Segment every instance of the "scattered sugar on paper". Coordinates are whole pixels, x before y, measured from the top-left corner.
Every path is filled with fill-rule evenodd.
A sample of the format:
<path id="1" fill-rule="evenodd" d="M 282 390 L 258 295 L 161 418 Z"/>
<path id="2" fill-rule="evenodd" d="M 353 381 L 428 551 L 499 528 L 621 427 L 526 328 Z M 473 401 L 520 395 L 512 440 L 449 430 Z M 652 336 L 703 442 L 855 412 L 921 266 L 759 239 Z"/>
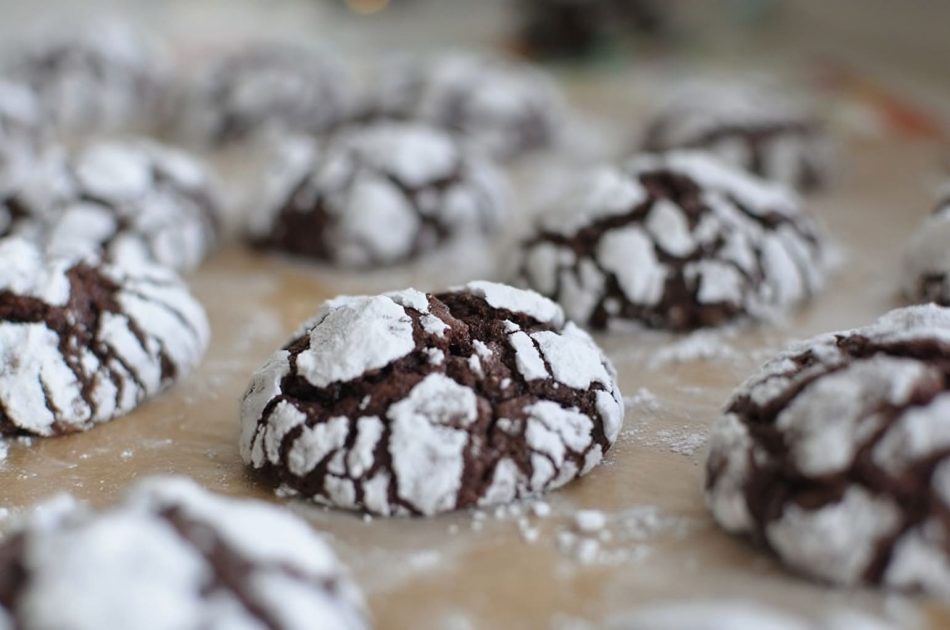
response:
<path id="1" fill-rule="evenodd" d="M 739 356 L 735 349 L 723 341 L 723 332 L 713 332 L 701 330 L 691 334 L 670 344 L 656 350 L 648 360 L 647 364 L 650 369 L 657 369 L 670 364 L 692 362 L 702 360 L 715 360 L 722 361 L 735 359 Z"/>
<path id="2" fill-rule="evenodd" d="M 640 387 L 634 395 L 630 396 L 625 396 L 623 400 L 626 410 L 639 409 L 651 412 L 654 412 L 660 409 L 661 405 L 659 400 L 651 391 L 644 387 Z"/>

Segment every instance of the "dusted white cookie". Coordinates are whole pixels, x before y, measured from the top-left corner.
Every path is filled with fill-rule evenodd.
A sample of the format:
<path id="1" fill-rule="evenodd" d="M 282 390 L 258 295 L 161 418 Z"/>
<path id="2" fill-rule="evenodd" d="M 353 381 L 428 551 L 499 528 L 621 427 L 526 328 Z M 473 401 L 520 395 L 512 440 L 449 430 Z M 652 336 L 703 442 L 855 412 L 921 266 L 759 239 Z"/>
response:
<path id="1" fill-rule="evenodd" d="M 216 182 L 203 163 L 185 152 L 148 140 L 96 141 L 71 156 L 53 151 L 35 165 L 34 172 L 15 197 L 0 206 L 0 214 L 15 204 L 20 227 L 31 224 L 33 234 L 44 242 L 49 252 L 56 255 L 84 257 L 91 260 L 101 259 L 126 265 L 160 263 L 177 270 L 193 270 L 206 258 L 217 243 L 220 204 Z"/>
<path id="2" fill-rule="evenodd" d="M 252 208 L 248 229 L 252 242 L 259 246 L 354 267 L 382 266 L 412 259 L 459 235 L 491 232 L 498 227 L 507 213 L 507 183 L 493 164 L 468 150 L 461 142 L 443 130 L 416 123 L 379 123 L 349 128 L 322 141 L 298 136 L 280 141 L 263 187 L 262 200 Z"/>
<path id="3" fill-rule="evenodd" d="M 258 44 L 236 51 L 214 62 L 189 84 L 185 86 L 176 109 L 174 125 L 177 136 L 184 142 L 211 145 L 220 145 L 253 138 L 263 133 L 276 131 L 308 133 L 322 132 L 340 123 L 350 112 L 352 96 L 352 80 L 346 67 L 332 51 L 284 44 Z"/>
<path id="4" fill-rule="evenodd" d="M 945 597 L 950 595 L 950 556 L 947 551 L 950 522 L 950 398 L 947 388 L 950 359 L 950 310 L 932 305 L 895 310 L 868 327 L 822 335 L 798 344 L 770 360 L 735 392 L 713 433 L 707 465 L 707 502 L 719 524 L 730 532 L 746 534 L 763 543 L 793 569 L 821 580 L 848 585 L 869 583 L 902 590 L 922 590 Z"/>
<path id="5" fill-rule="evenodd" d="M 133 486 L 118 505 L 97 513 L 66 495 L 42 506 L 0 544 L 0 573 L 9 577 L 0 581 L 0 628 L 76 630 L 122 629 L 127 630 L 311 630 L 359 630 L 368 627 L 362 596 L 324 539 L 290 512 L 256 501 L 230 499 L 207 492 L 188 479 L 168 477 L 148 479 Z"/>
<path id="6" fill-rule="evenodd" d="M 833 154 L 830 141 L 814 114 L 801 100 L 772 86 L 755 82 L 726 81 L 689 83 L 677 91 L 659 111 L 647 129 L 643 144 L 644 150 L 656 152 L 680 149 L 706 150 L 737 167 L 801 191 L 809 191 L 823 186 L 832 170 Z"/>
<path id="7" fill-rule="evenodd" d="M 487 282 L 477 282 L 443 293 L 425 294 L 412 289 L 376 296 L 342 297 L 332 300 L 254 375 L 242 403 L 241 454 L 250 467 L 274 473 L 286 490 L 327 505 L 385 515 L 429 515 L 470 506 L 504 503 L 557 488 L 590 471 L 618 437 L 624 410 L 613 368 L 587 333 L 565 319 L 556 304 L 532 292 Z"/>
<path id="8" fill-rule="evenodd" d="M 933 214 L 924 220 L 909 242 L 904 257 L 902 281 L 904 294 L 907 299 L 916 302 L 933 302 L 950 307 L 950 184 L 946 184 L 941 191 L 940 199 Z"/>
<path id="9" fill-rule="evenodd" d="M 143 265 L 131 268 L 85 263 L 72 258 L 46 257 L 36 245 L 23 239 L 0 239 L 0 434 L 30 434 L 46 436 L 85 430 L 124 414 L 190 372 L 199 361 L 208 345 L 209 329 L 204 311 L 175 273 L 156 265 Z"/>
<path id="10" fill-rule="evenodd" d="M 35 34 L 16 48 L 6 66 L 8 75 L 30 86 L 37 95 L 47 120 L 55 130 L 69 137 L 87 136 L 91 134 L 155 129 L 168 86 L 168 67 L 164 60 L 142 36 L 127 24 L 112 20 L 96 20 Z"/>
<path id="11" fill-rule="evenodd" d="M 697 152 L 679 152 L 641 156 L 622 166 L 603 166 L 581 177 L 560 207 L 543 214 L 533 234 L 523 241 L 518 281 L 558 301 L 571 318 L 598 329 L 629 325 L 680 330 L 719 325 L 744 316 L 767 317 L 807 300 L 823 286 L 827 257 L 824 244 L 814 224 L 792 192 L 728 166 L 713 157 Z"/>
<path id="12" fill-rule="evenodd" d="M 46 134 L 43 112 L 36 97 L 28 87 L 8 80 L 0 79 L 0 236 L 9 232 L 15 219 L 5 206 L 6 200 L 13 195 L 23 179 L 30 170 Z"/>

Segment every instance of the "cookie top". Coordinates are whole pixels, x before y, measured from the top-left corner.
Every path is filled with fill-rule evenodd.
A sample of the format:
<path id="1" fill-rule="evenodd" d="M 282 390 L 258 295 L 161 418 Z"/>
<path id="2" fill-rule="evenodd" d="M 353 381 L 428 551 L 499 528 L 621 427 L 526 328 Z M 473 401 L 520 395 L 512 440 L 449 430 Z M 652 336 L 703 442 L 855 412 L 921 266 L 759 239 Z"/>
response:
<path id="1" fill-rule="evenodd" d="M 176 116 L 177 135 L 187 142 L 217 146 L 254 137 L 273 130 L 309 133 L 318 133 L 338 124 L 350 113 L 352 88 L 349 71 L 331 51 L 287 44 L 258 44 L 232 53 L 216 61 L 183 90 Z"/>
<path id="2" fill-rule="evenodd" d="M 345 266 L 380 266 L 409 260 L 458 235 L 493 231 L 507 212 L 507 183 L 493 164 L 473 152 L 446 131 L 418 123 L 385 122 L 348 128 L 324 140 L 299 137 L 284 139 L 278 145 L 264 184 L 262 198 L 249 218 L 249 238 L 257 246 L 328 261 Z"/>
<path id="3" fill-rule="evenodd" d="M 242 403 L 241 453 L 246 463 L 273 476 L 288 490 L 327 505 L 385 515 L 428 515 L 470 506 L 503 503 L 556 488 L 593 469 L 616 439 L 623 419 L 623 405 L 612 366 L 587 334 L 565 319 L 559 306 L 535 293 L 488 282 L 475 282 L 443 293 L 427 294 L 411 289 L 377 296 L 343 297 L 332 300 L 254 375 Z"/>
<path id="4" fill-rule="evenodd" d="M 0 239 L 0 434 L 29 434 L 46 436 L 86 430 L 128 412 L 144 400 L 185 375 L 197 364 L 207 347 L 209 331 L 204 311 L 173 272 L 154 264 L 131 268 L 93 264 L 69 258 L 46 257 L 36 244 L 20 239 Z"/>
<path id="5" fill-rule="evenodd" d="M 924 220 L 909 242 L 904 258 L 902 275 L 903 291 L 906 298 L 915 302 L 933 302 L 950 307 L 950 183 L 946 183 L 941 189 L 934 213 Z"/>
<path id="6" fill-rule="evenodd" d="M 0 204 L 19 184 L 21 179 L 26 176 L 46 135 L 42 109 L 36 97 L 28 87 L 14 82 L 0 79 Z M 9 222 L 4 211 L 0 208 L 0 234 Z"/>
<path id="7" fill-rule="evenodd" d="M 932 305 L 894 310 L 869 327 L 822 335 L 796 345 L 770 360 L 735 392 L 713 434 L 707 466 L 707 502 L 719 524 L 729 531 L 748 534 L 772 550 L 791 568 L 819 579 L 847 585 L 870 583 L 903 590 L 924 590 L 944 596 L 950 595 L 950 566 L 947 543 L 950 538 L 950 372 L 950 310 Z"/>
<path id="8" fill-rule="evenodd" d="M 271 628 L 275 630 L 318 628 L 357 630 L 368 627 L 362 597 L 326 542 L 301 520 L 289 512 L 261 502 L 231 499 L 211 494 L 185 478 L 151 478 L 134 485 L 118 505 L 98 513 L 64 495 L 38 509 L 21 527 L 0 543 L 0 587 L 0 627 L 73 630 L 120 628 L 140 630 L 196 630 L 208 628 Z"/>
<path id="9" fill-rule="evenodd" d="M 811 219 L 801 209 L 797 198 L 781 185 L 772 184 L 728 166 L 709 155 L 695 152 L 678 152 L 657 156 L 642 156 L 621 167 L 605 166 L 582 177 L 560 208 L 543 215 L 533 235 L 524 242 L 519 271 L 520 281 L 561 303 L 569 317 L 598 329 L 633 324 L 647 327 L 680 330 L 719 325 L 743 316 L 764 317 L 807 299 L 822 286 L 826 264 L 823 243 Z"/>
<path id="10" fill-rule="evenodd" d="M 192 270 L 200 264 L 216 244 L 220 209 L 216 183 L 202 162 L 184 152 L 147 140 L 93 142 L 69 158 L 62 151 L 49 155 L 21 191 L 0 207 L 0 213 L 7 212 L 21 224 L 34 222 L 51 253 L 132 264 L 154 261 L 178 270 Z M 16 232 L 17 225 L 11 221 L 9 231 Z"/>
<path id="11" fill-rule="evenodd" d="M 39 34 L 27 40 L 14 51 L 7 68 L 8 75 L 30 86 L 37 95 L 48 121 L 55 130 L 69 137 L 89 135 L 95 133 L 153 129 L 157 123 L 168 86 L 168 67 L 155 49 L 127 24 L 111 20 L 99 20 Z"/>
<path id="12" fill-rule="evenodd" d="M 677 149 L 695 149 L 709 151 L 732 164 L 765 178 L 805 191 L 817 189 L 826 183 L 833 162 L 830 142 L 815 116 L 804 103 L 775 88 L 755 83 L 741 83 L 733 81 L 688 84 L 674 93 L 646 129 L 642 148 L 653 153 Z"/>
<path id="13" fill-rule="evenodd" d="M 539 69 L 506 59 L 454 52 L 427 62 L 399 59 L 385 67 L 375 87 L 372 106 L 378 115 L 400 118 L 415 118 L 461 134 L 480 148 L 501 159 L 512 158 L 553 144 L 558 134 L 563 108 L 562 100 L 554 82 Z"/>

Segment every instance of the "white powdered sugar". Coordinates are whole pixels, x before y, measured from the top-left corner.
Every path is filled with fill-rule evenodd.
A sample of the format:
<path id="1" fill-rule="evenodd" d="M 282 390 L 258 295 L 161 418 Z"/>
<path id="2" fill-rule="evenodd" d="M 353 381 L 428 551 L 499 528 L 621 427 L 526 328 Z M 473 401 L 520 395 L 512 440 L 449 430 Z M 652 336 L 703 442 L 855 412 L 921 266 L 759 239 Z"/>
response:
<path id="1" fill-rule="evenodd" d="M 725 165 L 710 156 L 696 152 L 676 152 L 658 156 L 644 155 L 621 167 L 601 167 L 578 179 L 573 193 L 566 196 L 561 206 L 543 216 L 535 232 L 524 244 L 518 278 L 529 286 L 559 301 L 570 318 L 598 327 L 622 327 L 631 323 L 657 328 L 689 329 L 722 323 L 741 316 L 766 317 L 807 299 L 822 287 L 828 264 L 824 241 L 792 192 Z M 573 242 L 584 233 L 583 244 Z"/>
<path id="2" fill-rule="evenodd" d="M 950 304 L 950 225 L 950 185 L 945 185 L 936 211 L 924 220 L 907 245 L 904 257 L 902 275 L 902 288 L 905 296 L 911 301 L 932 301 L 946 305 Z"/>
<path id="3" fill-rule="evenodd" d="M 407 260 L 459 235 L 493 231 L 507 214 L 507 183 L 494 165 L 468 150 L 449 133 L 422 123 L 385 123 L 349 128 L 322 142 L 294 136 L 275 143 L 273 168 L 268 171 L 259 202 L 247 224 L 251 238 L 267 247 L 331 261 L 346 266 L 377 266 Z"/>
<path id="4" fill-rule="evenodd" d="M 434 296 L 408 290 L 372 297 L 342 297 L 329 301 L 288 346 L 274 355 L 254 376 L 242 404 L 241 454 L 249 466 L 278 470 L 286 491 L 302 493 L 320 503 L 383 515 L 429 515 L 471 505 L 503 504 L 564 485 L 597 465 L 619 433 L 624 413 L 614 370 L 590 336 L 563 318 L 558 306 L 536 294 L 486 282 L 475 282 Z"/>
<path id="5" fill-rule="evenodd" d="M 950 592 L 950 575 L 944 552 L 948 526 L 940 515 L 947 508 L 929 502 L 947 502 L 950 492 L 941 491 L 950 439 L 950 395 L 945 393 L 944 357 L 950 335 L 950 310 L 931 305 L 894 310 L 867 327 L 823 335 L 797 344 L 769 361 L 734 393 L 725 415 L 713 430 L 707 469 L 707 503 L 721 526 L 732 532 L 759 532 L 785 563 L 806 574 L 837 583 L 857 585 L 869 579 L 887 586 L 939 593 Z M 781 510 L 763 521 L 749 501 L 760 501 L 747 491 L 750 484 L 788 494 Z M 797 499 L 795 487 L 809 488 L 809 498 Z M 926 507 L 920 513 L 907 507 L 919 499 Z M 877 578 L 868 578 L 869 567 L 882 566 Z"/>
<path id="6" fill-rule="evenodd" d="M 32 91 L 26 86 L 0 78 L 0 235 L 9 233 L 12 220 L 4 206 L 4 200 L 30 171 L 45 135 L 43 116 L 39 103 Z"/>
<path id="7" fill-rule="evenodd" d="M 0 292 L 5 292 L 7 302 L 0 323 L 0 423 L 5 430 L 45 435 L 82 430 L 124 414 L 171 383 L 185 376 L 200 360 L 207 346 L 209 334 L 207 316 L 178 277 L 163 267 L 153 266 L 126 268 L 111 266 L 90 266 L 68 258 L 46 258 L 35 245 L 15 238 L 0 242 Z"/>
<path id="8" fill-rule="evenodd" d="M 17 627 L 80 630 L 99 628 L 135 628 L 145 630 L 272 627 L 284 630 L 319 627 L 357 630 L 368 626 L 361 595 L 325 541 L 294 516 L 263 503 L 228 499 L 211 494 L 183 478 L 151 478 L 134 486 L 118 506 L 96 514 L 80 503 L 64 504 L 51 511 L 38 511 L 13 537 L 22 546 L 5 561 L 18 561 L 27 580 L 9 609 L 0 609 Z"/>

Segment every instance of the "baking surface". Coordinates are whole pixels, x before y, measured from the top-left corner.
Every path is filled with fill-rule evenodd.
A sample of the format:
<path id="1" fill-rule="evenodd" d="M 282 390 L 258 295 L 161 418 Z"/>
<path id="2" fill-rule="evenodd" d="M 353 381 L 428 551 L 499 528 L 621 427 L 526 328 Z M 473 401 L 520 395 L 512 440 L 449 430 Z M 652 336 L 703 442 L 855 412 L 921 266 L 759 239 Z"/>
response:
<path id="1" fill-rule="evenodd" d="M 762 551 L 717 529 L 703 506 L 702 485 L 707 431 L 734 386 L 789 340 L 864 324 L 901 303 L 897 295 L 900 252 L 914 228 L 931 209 L 932 193 L 940 180 L 941 152 L 936 144 L 865 135 L 842 146 L 842 170 L 831 191 L 805 201 L 841 246 L 845 260 L 822 295 L 786 322 L 680 336 L 649 333 L 597 337 L 618 368 L 627 408 L 624 430 L 603 464 L 585 478 L 542 498 L 550 514 L 534 503 L 420 519 L 365 519 L 277 497 L 272 488 L 246 471 L 238 454 L 238 403 L 251 374 L 323 300 L 339 293 L 375 292 L 412 286 L 430 290 L 491 274 L 496 257 L 475 244 L 431 257 L 412 267 L 370 274 L 346 273 L 248 252 L 236 244 L 228 245 L 188 280 L 209 313 L 213 342 L 202 364 L 190 378 L 131 414 L 81 435 L 0 444 L 0 531 L 22 510 L 63 490 L 101 506 L 113 502 L 135 479 L 151 474 L 185 474 L 213 490 L 286 504 L 327 534 L 364 589 L 376 628 L 582 628 L 616 618 L 642 604 L 713 598 L 752 600 L 808 615 L 847 607 L 885 616 L 901 627 L 950 627 L 950 608 L 931 600 L 828 588 L 789 574 Z M 605 154 L 603 135 L 622 145 L 630 129 L 614 135 L 610 117 L 627 116 L 638 101 L 637 82 L 649 84 L 649 70 L 627 83 L 575 77 L 570 96 L 590 121 L 607 120 L 574 130 L 574 163 Z M 547 195 L 569 165 L 534 165 L 517 172 L 519 206 Z M 573 517 L 578 509 L 601 509 L 608 519 L 600 532 L 579 534 Z M 289 23 L 305 25 L 287 12 L 277 15 Z M 218 23 L 206 20 L 208 32 L 218 33 Z M 432 29 L 451 40 L 455 32 Z"/>
<path id="2" fill-rule="evenodd" d="M 617 366 L 628 405 L 624 430 L 603 465 L 582 480 L 544 498 L 551 515 L 528 503 L 509 509 L 465 512 L 427 519 L 365 519 L 293 501 L 290 505 L 328 534 L 363 586 L 377 627 L 564 627 L 580 620 L 597 623 L 640 603 L 714 597 L 753 599 L 804 612 L 845 607 L 896 615 L 899 623 L 949 624 L 950 610 L 932 601 L 824 588 L 788 574 L 758 550 L 717 530 L 704 509 L 701 490 L 707 429 L 733 387 L 771 352 L 790 340 L 822 331 L 864 324 L 900 303 L 895 291 L 901 246 L 928 209 L 938 153 L 935 146 L 866 141 L 847 147 L 844 171 L 832 192 L 808 202 L 841 244 L 846 259 L 823 295 L 785 323 L 679 336 L 651 333 L 598 337 Z M 133 479 L 155 473 L 185 473 L 218 492 L 281 501 L 269 487 L 245 471 L 237 452 L 237 407 L 250 373 L 326 298 L 343 291 L 374 291 L 396 282 L 438 289 L 438 260 L 375 277 L 336 273 L 277 258 L 257 256 L 231 244 L 189 279 L 208 310 L 214 335 L 210 351 L 193 377 L 124 418 L 79 435 L 11 444 L 0 467 L 0 504 L 14 512 L 64 489 L 97 504 L 110 504 Z M 588 536 L 577 533 L 573 513 L 586 507 L 604 511 L 608 520 L 601 532 Z"/>

